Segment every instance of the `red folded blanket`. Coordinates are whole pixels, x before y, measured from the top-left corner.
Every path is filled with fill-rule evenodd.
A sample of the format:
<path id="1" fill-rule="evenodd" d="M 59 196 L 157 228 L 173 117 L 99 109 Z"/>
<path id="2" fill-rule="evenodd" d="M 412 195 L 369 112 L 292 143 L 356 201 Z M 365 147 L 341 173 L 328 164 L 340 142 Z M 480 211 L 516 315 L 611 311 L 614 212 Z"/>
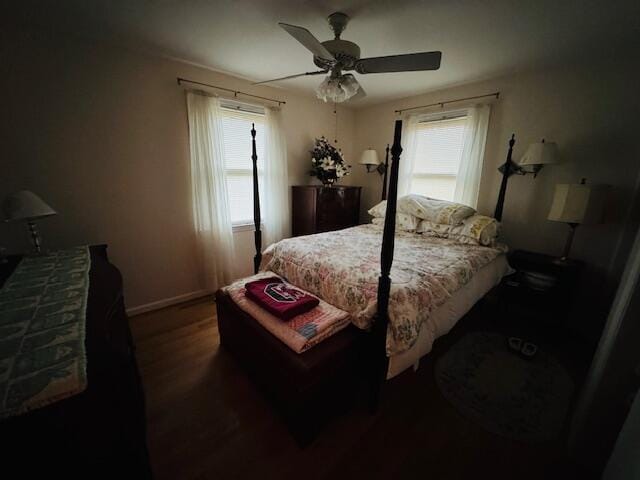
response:
<path id="1" fill-rule="evenodd" d="M 246 296 L 273 315 L 283 320 L 289 320 L 294 317 L 312 309 L 319 304 L 319 300 L 311 295 L 284 282 L 279 278 L 275 277 L 271 277 L 249 282 L 245 284 Z"/>

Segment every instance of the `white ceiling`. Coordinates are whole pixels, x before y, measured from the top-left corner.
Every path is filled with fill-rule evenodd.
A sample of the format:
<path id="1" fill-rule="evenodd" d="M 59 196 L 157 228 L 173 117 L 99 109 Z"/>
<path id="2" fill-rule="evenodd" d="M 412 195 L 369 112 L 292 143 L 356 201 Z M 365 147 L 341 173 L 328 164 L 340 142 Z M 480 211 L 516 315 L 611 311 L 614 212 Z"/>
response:
<path id="1" fill-rule="evenodd" d="M 276 24 L 280 21 L 306 27 L 321 41 L 333 38 L 325 17 L 334 11 L 343 11 L 353 17 L 342 37 L 360 44 L 363 57 L 436 50 L 444 52 L 440 71 L 359 75 L 359 80 L 369 96 L 357 103 L 362 105 L 410 95 L 493 76 L 575 60 L 583 60 L 596 55 L 610 56 L 614 50 L 627 47 L 637 40 L 639 33 L 640 1 L 546 0 L 473 0 L 385 1 L 341 0 L 65 0 L 24 0 L 13 5 L 20 21 L 45 25 L 64 31 L 154 53 L 175 57 L 254 80 L 262 80 L 316 69 L 308 52 Z M 319 76 L 278 82 L 280 87 L 311 92 L 321 80 Z"/>

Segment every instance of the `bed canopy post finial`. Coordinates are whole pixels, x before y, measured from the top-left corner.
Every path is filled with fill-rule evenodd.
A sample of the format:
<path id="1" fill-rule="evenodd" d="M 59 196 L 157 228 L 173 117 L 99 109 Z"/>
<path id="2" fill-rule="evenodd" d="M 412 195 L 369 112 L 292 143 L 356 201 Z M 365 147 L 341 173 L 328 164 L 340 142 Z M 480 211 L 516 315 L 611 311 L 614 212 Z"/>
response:
<path id="1" fill-rule="evenodd" d="M 374 378 L 372 383 L 371 402 L 372 411 L 378 408 L 382 385 L 385 381 L 388 368 L 388 358 L 386 352 L 386 337 L 389 320 L 388 310 L 391 282 L 390 273 L 393 261 L 394 252 L 395 226 L 400 155 L 402 151 L 401 143 L 402 125 L 402 120 L 395 120 L 394 139 L 391 149 L 392 160 L 387 203 L 386 208 L 381 251 L 381 274 L 379 278 L 377 297 L 377 313 L 372 329 L 373 347 Z"/>
<path id="2" fill-rule="evenodd" d="M 260 206 L 257 163 L 256 134 L 255 125 L 252 123 L 251 135 L 252 139 L 252 165 L 253 187 L 254 226 L 255 228 L 254 235 L 255 247 L 256 253 L 254 257 L 254 274 L 258 273 L 262 257 L 261 251 L 262 243 L 261 220 Z"/>
<path id="3" fill-rule="evenodd" d="M 497 202 L 494 214 L 494 218 L 498 221 L 502 221 L 502 217 L 506 193 L 508 178 L 513 172 L 513 164 L 512 157 L 513 147 L 515 143 L 515 134 L 513 134 L 509 142 L 509 148 L 506 161 L 499 169 L 503 175 L 500 188 Z"/>
<path id="4" fill-rule="evenodd" d="M 384 170 L 383 182 L 382 191 L 382 195 L 381 200 L 383 201 L 387 199 L 387 187 L 388 165 L 390 147 L 389 144 L 387 144 L 386 149 L 385 159 Z"/>

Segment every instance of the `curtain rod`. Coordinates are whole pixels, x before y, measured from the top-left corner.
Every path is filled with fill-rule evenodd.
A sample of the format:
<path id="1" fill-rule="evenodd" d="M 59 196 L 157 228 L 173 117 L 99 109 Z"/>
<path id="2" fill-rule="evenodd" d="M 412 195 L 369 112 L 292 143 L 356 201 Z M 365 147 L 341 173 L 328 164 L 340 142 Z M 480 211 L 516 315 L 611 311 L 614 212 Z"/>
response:
<path id="1" fill-rule="evenodd" d="M 431 104 L 413 107 L 403 109 L 395 110 L 395 113 L 400 114 L 406 111 L 430 107 L 434 106 L 438 106 L 444 107 L 445 104 L 453 103 L 463 101 L 476 99 L 495 96 L 498 100 L 500 93 L 500 91 L 488 94 L 469 97 L 446 101 L 433 103 Z"/>
<path id="2" fill-rule="evenodd" d="M 279 100 L 247 93 L 239 91 L 213 85 L 195 81 L 179 77 L 177 77 L 178 86 L 183 82 L 204 86 L 233 93 L 235 98 L 238 95 L 242 95 L 246 96 L 260 99 L 277 103 L 279 105 L 286 104 L 286 101 Z"/>

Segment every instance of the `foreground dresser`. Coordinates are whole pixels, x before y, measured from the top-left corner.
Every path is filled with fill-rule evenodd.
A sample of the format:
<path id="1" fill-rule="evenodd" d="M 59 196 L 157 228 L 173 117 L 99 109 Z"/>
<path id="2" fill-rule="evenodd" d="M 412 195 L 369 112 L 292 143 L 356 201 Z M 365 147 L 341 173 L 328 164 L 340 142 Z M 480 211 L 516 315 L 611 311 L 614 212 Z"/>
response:
<path id="1" fill-rule="evenodd" d="M 147 452 L 144 395 L 134 353 L 134 348 L 124 304 L 122 276 L 117 268 L 109 262 L 106 245 L 90 247 L 91 263 L 87 303 L 85 344 L 87 361 L 87 388 L 83 392 L 20 415 L 0 420 L 0 478 L 124 478 L 147 479 L 151 477 Z M 7 280 L 20 261 L 20 256 L 12 256 L 7 263 L 0 264 L 0 287 Z"/>
<path id="2" fill-rule="evenodd" d="M 320 185 L 309 185 L 307 186 L 292 186 L 292 236 L 298 236 L 342 229 L 354 226 L 358 224 L 359 217 L 361 186 L 342 186 L 324 187 Z"/>

